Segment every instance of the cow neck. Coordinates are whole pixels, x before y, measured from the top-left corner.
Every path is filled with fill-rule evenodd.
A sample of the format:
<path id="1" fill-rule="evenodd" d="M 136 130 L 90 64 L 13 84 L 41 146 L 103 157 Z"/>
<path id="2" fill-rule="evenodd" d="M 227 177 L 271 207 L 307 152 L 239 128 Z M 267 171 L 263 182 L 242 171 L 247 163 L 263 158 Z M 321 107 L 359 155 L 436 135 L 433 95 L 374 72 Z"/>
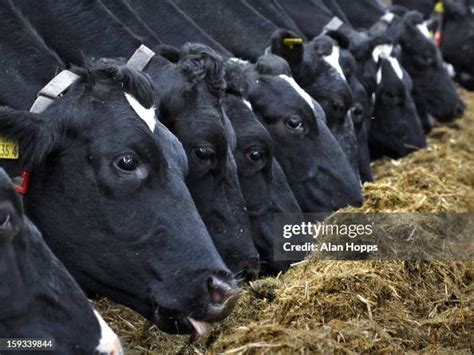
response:
<path id="1" fill-rule="evenodd" d="M 16 318 L 28 311 L 28 305 L 31 299 L 31 293 L 27 289 L 31 281 L 29 277 L 30 261 L 28 257 L 28 248 L 27 241 L 23 236 L 22 230 L 18 235 L 14 237 L 12 241 L 0 241 L 0 323 Z"/>
<path id="2" fill-rule="evenodd" d="M 4 30 L 0 38 L 0 47 L 2 48 L 0 68 L 0 81 L 3 83 L 14 83 L 14 85 L 5 84 L 0 86 L 0 100 L 2 104 L 17 109 L 28 110 L 37 93 L 51 78 L 57 74 L 58 68 L 65 67 L 60 58 L 52 51 L 48 48 L 42 39 L 23 16 L 10 4 L 5 4 L 2 2 L 0 14 L 0 21 Z M 25 50 L 29 52 L 25 56 Z"/>
<path id="3" fill-rule="evenodd" d="M 54 47 L 56 51 L 66 62 L 78 65 L 83 65 L 86 58 L 110 58 L 129 57 L 143 42 L 97 0 L 78 0 L 74 2 L 74 7 L 66 6 L 65 2 L 54 0 L 42 0 L 41 5 L 41 11 L 37 11 L 37 0 L 19 0 L 17 5 L 48 44 Z"/>

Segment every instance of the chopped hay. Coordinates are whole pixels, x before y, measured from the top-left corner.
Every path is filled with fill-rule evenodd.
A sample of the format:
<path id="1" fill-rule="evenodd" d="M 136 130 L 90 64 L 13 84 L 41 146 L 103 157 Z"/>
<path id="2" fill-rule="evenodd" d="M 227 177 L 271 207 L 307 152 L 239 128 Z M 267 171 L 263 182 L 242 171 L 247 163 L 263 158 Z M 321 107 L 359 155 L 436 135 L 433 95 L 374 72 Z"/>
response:
<path id="1" fill-rule="evenodd" d="M 216 326 L 209 337 L 198 339 L 188 336 L 171 336 L 163 333 L 144 319 L 125 307 L 116 305 L 104 299 L 93 303 L 121 338 L 129 354 L 157 354 L 168 353 L 197 354 L 201 353 L 258 354 L 354 353 L 363 352 L 392 353 L 408 352 L 427 353 L 462 353 L 471 354 L 474 350 L 474 262 L 324 261 L 308 260 L 292 267 L 287 273 L 278 277 L 258 280 L 245 287 L 238 305 L 230 317 Z M 345 212 L 474 212 L 474 93 L 462 92 L 469 109 L 464 118 L 448 125 L 435 128 L 429 138 L 429 147 L 397 161 L 387 159 L 374 163 L 373 170 L 377 182 L 364 184 L 366 202 L 362 208 L 347 208 Z"/>

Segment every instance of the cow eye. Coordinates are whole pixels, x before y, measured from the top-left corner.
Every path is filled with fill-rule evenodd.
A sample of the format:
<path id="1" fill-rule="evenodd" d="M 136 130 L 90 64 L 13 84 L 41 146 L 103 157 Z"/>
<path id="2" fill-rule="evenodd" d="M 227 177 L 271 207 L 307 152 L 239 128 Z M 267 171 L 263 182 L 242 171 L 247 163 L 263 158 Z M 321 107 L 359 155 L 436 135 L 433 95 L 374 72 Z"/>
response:
<path id="1" fill-rule="evenodd" d="M 258 162 L 262 160 L 264 158 L 265 154 L 263 150 L 259 148 L 251 148 L 247 153 L 247 158 L 254 162 Z"/>
<path id="2" fill-rule="evenodd" d="M 201 160 L 204 161 L 208 161 L 212 160 L 215 156 L 216 152 L 215 151 L 212 147 L 199 147 L 195 149 L 194 148 L 194 152 L 197 157 Z"/>
<path id="3" fill-rule="evenodd" d="M 139 160 L 134 154 L 128 153 L 115 158 L 115 164 L 119 169 L 128 172 L 136 171 L 139 165 Z"/>
<path id="4" fill-rule="evenodd" d="M 305 127 L 304 126 L 303 120 L 298 116 L 292 116 L 285 120 L 285 122 L 286 126 L 291 130 L 300 133 L 304 132 Z"/>

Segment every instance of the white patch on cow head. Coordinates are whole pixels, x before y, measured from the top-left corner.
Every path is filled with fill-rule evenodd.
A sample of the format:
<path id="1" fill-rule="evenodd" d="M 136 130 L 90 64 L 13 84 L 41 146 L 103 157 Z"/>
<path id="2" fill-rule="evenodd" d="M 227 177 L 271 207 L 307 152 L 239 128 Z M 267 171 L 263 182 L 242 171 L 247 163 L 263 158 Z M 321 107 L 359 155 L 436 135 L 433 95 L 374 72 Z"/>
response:
<path id="1" fill-rule="evenodd" d="M 395 14 L 391 12 L 388 12 L 384 14 L 381 18 L 381 20 L 385 22 L 390 24 L 393 20 L 395 16 Z"/>
<path id="2" fill-rule="evenodd" d="M 341 67 L 339 62 L 340 56 L 340 49 L 338 46 L 334 45 L 332 49 L 332 51 L 330 55 L 326 56 L 323 57 L 325 61 L 333 67 L 339 74 L 343 79 L 347 81 L 344 73 Z"/>
<path id="3" fill-rule="evenodd" d="M 123 350 L 120 341 L 118 337 L 95 309 L 94 313 L 99 323 L 101 332 L 99 345 L 95 349 L 97 353 L 102 353 L 118 355 L 123 354 Z"/>
<path id="4" fill-rule="evenodd" d="M 252 111 L 253 111 L 253 108 L 251 104 L 248 100 L 244 99 L 243 100 L 244 104 Z"/>
<path id="5" fill-rule="evenodd" d="M 312 97 L 304 90 L 298 85 L 294 79 L 294 78 L 287 76 L 289 75 L 282 74 L 278 76 L 278 77 L 288 82 L 293 88 L 308 104 L 316 116 L 315 109 Z"/>
<path id="6" fill-rule="evenodd" d="M 428 22 L 426 21 L 422 23 L 417 25 L 417 27 L 420 31 L 426 38 L 431 39 L 433 38 L 428 28 Z"/>
<path id="7" fill-rule="evenodd" d="M 372 57 L 375 63 L 379 63 L 379 60 L 384 59 L 388 60 L 394 71 L 399 79 L 402 80 L 403 78 L 403 71 L 399 62 L 397 58 L 392 55 L 393 45 L 389 44 L 383 44 L 375 47 L 372 53 Z M 380 84 L 382 77 L 382 72 L 381 67 L 377 73 L 377 84 Z"/>
<path id="8" fill-rule="evenodd" d="M 147 125 L 152 132 L 154 132 L 155 128 L 156 121 L 155 108 L 154 106 L 148 109 L 143 106 L 131 95 L 125 92 L 125 96 L 130 105 L 137 114 Z"/>
<path id="9" fill-rule="evenodd" d="M 237 64 L 245 65 L 249 63 L 248 61 L 235 57 L 233 57 L 229 59 L 229 61 Z"/>

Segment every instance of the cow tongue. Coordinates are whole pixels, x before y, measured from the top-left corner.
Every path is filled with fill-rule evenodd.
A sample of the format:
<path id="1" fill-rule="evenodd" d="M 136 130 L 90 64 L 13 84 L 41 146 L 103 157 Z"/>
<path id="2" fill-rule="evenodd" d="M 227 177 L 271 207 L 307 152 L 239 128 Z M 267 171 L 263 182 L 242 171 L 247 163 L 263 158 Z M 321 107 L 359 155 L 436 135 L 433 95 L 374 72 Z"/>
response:
<path id="1" fill-rule="evenodd" d="M 201 321 L 196 320 L 190 317 L 187 317 L 188 321 L 191 323 L 195 330 L 198 335 L 203 336 L 207 336 L 210 334 L 211 330 L 211 325 L 208 323 Z"/>

